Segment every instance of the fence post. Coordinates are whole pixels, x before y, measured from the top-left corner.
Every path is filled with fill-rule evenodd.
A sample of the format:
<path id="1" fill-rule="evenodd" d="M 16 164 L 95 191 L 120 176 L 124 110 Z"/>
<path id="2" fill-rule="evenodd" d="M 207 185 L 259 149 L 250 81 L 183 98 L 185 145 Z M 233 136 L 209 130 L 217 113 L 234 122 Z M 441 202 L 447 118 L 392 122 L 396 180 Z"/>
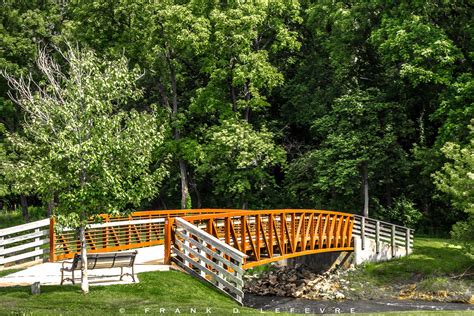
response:
<path id="1" fill-rule="evenodd" d="M 49 257 L 49 261 L 51 262 L 55 262 L 55 247 L 56 249 L 55 240 L 55 234 L 54 229 L 55 221 L 53 215 L 51 218 L 50 216 L 49 235 L 50 242 L 49 249 L 50 247 L 49 252 L 50 252 Z"/>
<path id="2" fill-rule="evenodd" d="M 396 252 L 395 253 L 396 248 L 395 239 L 395 225 L 391 225 L 391 253 L 392 259 L 395 256 Z"/>
<path id="3" fill-rule="evenodd" d="M 364 250 L 365 250 L 365 218 L 363 215 L 361 218 L 361 249 Z"/>
<path id="4" fill-rule="evenodd" d="M 0 236 L 0 271 L 4 269 L 4 265 L 3 263 L 4 257 L 3 253 L 4 251 L 4 247 L 3 243 L 4 239 L 4 236 Z"/>
<path id="5" fill-rule="evenodd" d="M 40 261 L 38 260 L 42 259 L 42 256 L 35 256 L 34 260 L 36 261 Z M 42 237 L 37 237 L 36 239 L 35 237 L 35 242 L 40 242 L 41 238 Z M 40 249 L 39 245 L 35 247 L 35 251 L 41 250 Z M 36 230 L 35 228 L 35 233 L 39 233 L 40 231 L 40 230 L 38 227 Z"/>
<path id="6" fill-rule="evenodd" d="M 376 253 L 379 254 L 380 252 L 380 222 L 378 221 L 376 221 Z"/>
<path id="7" fill-rule="evenodd" d="M 164 246 L 165 250 L 164 263 L 169 265 L 170 264 L 171 254 L 171 228 L 172 224 L 171 221 L 172 219 L 168 217 L 165 223 L 165 236 Z"/>
<path id="8" fill-rule="evenodd" d="M 405 231 L 406 237 L 406 241 L 405 239 L 406 245 L 405 244 L 406 251 L 406 257 L 409 253 L 410 247 L 410 229 L 408 228 L 406 228 L 406 233 Z"/>

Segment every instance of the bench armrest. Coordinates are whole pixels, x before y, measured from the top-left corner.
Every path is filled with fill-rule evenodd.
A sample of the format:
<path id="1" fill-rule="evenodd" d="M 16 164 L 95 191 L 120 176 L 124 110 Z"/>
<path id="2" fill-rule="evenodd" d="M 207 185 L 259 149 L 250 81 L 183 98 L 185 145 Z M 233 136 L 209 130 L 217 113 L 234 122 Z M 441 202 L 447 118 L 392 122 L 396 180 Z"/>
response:
<path id="1" fill-rule="evenodd" d="M 72 268 L 73 261 L 64 261 L 62 264 L 62 265 L 61 269 L 64 270 L 70 270 L 70 268 L 68 268 L 66 267 L 65 269 L 65 264 L 69 264 L 71 265 L 71 269 Z"/>

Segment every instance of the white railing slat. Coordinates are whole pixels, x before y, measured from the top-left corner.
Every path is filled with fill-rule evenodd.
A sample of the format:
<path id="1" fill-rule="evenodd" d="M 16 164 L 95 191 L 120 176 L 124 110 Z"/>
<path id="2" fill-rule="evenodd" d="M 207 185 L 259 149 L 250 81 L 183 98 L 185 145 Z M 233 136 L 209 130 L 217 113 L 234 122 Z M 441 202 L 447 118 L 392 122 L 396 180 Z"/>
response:
<path id="1" fill-rule="evenodd" d="M 18 242 L 43 236 L 49 236 L 49 230 L 40 230 L 42 231 L 27 234 L 13 237 L 9 238 L 5 238 L 2 242 L 1 245 L 6 245 Z"/>
<path id="2" fill-rule="evenodd" d="M 184 227 L 195 235 L 207 241 L 212 242 L 213 246 L 219 249 L 232 257 L 236 260 L 241 261 L 247 257 L 247 255 L 221 241 L 221 240 L 196 227 L 183 219 L 176 217 L 175 220 L 179 226 L 183 226 Z"/>
<path id="3" fill-rule="evenodd" d="M 0 236 L 4 236 L 9 235 L 20 232 L 34 229 L 49 225 L 50 221 L 49 219 L 45 219 L 41 220 L 25 224 L 15 226 L 2 229 L 0 229 Z"/>
<path id="4" fill-rule="evenodd" d="M 0 263 L 0 265 L 24 259 L 32 257 L 41 256 L 45 253 L 45 250 L 41 249 L 40 250 L 36 250 L 18 255 L 9 257 L 5 257 Z"/>
<path id="5" fill-rule="evenodd" d="M 17 252 L 30 248 L 41 246 L 49 243 L 49 239 L 44 239 L 42 240 L 36 241 L 36 240 L 32 242 L 8 248 L 4 248 L 2 254 L 5 255 Z"/>

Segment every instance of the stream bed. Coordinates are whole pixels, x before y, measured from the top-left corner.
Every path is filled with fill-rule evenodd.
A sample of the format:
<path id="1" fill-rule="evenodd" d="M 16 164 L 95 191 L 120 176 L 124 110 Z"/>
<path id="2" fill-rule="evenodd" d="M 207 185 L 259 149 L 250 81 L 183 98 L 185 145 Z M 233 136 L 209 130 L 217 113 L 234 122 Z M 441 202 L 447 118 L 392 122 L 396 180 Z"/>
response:
<path id="1" fill-rule="evenodd" d="M 382 300 L 378 301 L 372 300 L 363 301 L 363 300 L 354 301 L 350 300 L 330 301 L 318 301 L 306 299 L 274 296 L 262 296 L 246 293 L 244 301 L 245 306 L 261 310 L 263 314 L 266 311 L 285 313 L 314 314 L 326 314 L 379 312 L 400 311 L 411 311 L 422 310 L 426 311 L 457 310 L 466 310 L 473 311 L 474 316 L 474 305 L 461 303 L 449 303 L 421 301 L 399 300 Z"/>

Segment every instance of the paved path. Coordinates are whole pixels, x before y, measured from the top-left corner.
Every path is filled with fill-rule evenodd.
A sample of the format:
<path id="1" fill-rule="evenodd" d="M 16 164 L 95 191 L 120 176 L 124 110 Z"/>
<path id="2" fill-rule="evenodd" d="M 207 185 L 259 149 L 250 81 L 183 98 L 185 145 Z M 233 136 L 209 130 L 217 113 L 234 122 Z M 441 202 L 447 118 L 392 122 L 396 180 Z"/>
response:
<path id="1" fill-rule="evenodd" d="M 46 263 L 35 265 L 17 272 L 0 278 L 0 287 L 6 286 L 29 285 L 39 281 L 43 285 L 56 285 L 60 284 L 61 277 L 60 270 L 62 262 L 56 262 L 54 263 Z M 163 246 L 150 247 L 137 249 L 138 253 L 135 263 L 135 273 L 154 271 L 169 271 L 169 266 L 162 264 L 164 251 Z M 89 270 L 89 277 L 90 285 L 102 285 L 125 284 L 133 283 L 131 277 L 125 276 L 120 282 L 120 268 L 107 269 Z M 76 284 L 80 282 L 80 271 L 75 272 Z M 139 282 L 138 276 L 135 281 Z M 127 271 L 131 269 L 123 268 Z M 69 282 L 64 284 L 71 284 Z"/>

